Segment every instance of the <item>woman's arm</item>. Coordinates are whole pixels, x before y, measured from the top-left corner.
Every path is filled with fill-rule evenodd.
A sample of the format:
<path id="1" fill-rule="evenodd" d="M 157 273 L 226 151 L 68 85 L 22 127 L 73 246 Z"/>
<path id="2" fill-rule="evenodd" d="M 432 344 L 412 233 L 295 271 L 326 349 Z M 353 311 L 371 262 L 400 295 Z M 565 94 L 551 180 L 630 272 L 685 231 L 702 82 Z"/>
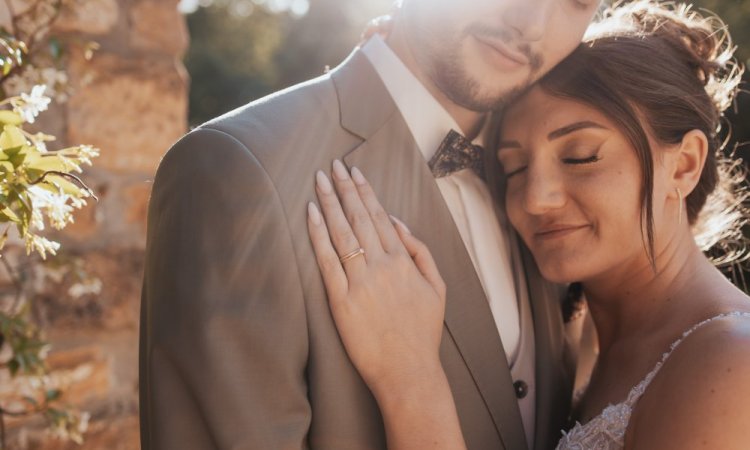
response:
<path id="1" fill-rule="evenodd" d="M 426 246 L 412 235 L 404 224 L 390 218 L 378 201 L 370 185 L 355 167 L 350 174 L 340 161 L 334 161 L 333 184 L 322 171 L 316 174 L 317 193 L 323 213 L 313 204 L 309 204 L 308 223 L 310 235 L 328 294 L 331 312 L 350 358 L 375 396 L 384 418 L 390 450 L 440 449 L 459 450 L 465 446 L 450 388 L 440 363 L 439 352 L 445 307 L 445 285 Z M 339 258 L 354 254 L 361 247 L 365 252 L 349 258 Z"/>

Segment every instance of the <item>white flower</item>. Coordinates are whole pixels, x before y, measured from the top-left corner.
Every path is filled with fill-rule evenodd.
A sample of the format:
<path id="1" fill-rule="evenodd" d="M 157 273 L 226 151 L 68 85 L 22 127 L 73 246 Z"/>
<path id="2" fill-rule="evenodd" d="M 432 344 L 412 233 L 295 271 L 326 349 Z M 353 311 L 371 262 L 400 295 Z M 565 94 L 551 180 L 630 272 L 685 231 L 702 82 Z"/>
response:
<path id="1" fill-rule="evenodd" d="M 100 294 L 102 289 L 103 284 L 101 280 L 97 278 L 91 279 L 86 281 L 73 284 L 68 290 L 68 294 L 73 298 L 79 298 L 85 295 Z"/>
<path id="2" fill-rule="evenodd" d="M 54 98 L 56 102 L 63 103 L 67 101 L 69 92 L 69 78 L 66 72 L 52 67 L 37 68 L 29 63 L 24 71 L 17 75 L 13 75 L 3 81 L 3 86 L 7 96 L 18 96 L 23 92 L 27 92 L 31 90 L 34 85 L 43 84 L 47 86 L 49 95 Z"/>
<path id="3" fill-rule="evenodd" d="M 29 123 L 33 123 L 40 112 L 47 110 L 48 106 L 52 99 L 44 95 L 47 86 L 42 84 L 33 86 L 30 95 L 25 93 L 20 93 L 20 99 L 12 103 L 16 112 L 21 115 L 24 120 Z"/>
<path id="4" fill-rule="evenodd" d="M 30 137 L 34 145 L 38 150 L 39 152 L 43 153 L 47 153 L 48 151 L 46 144 L 47 141 L 54 141 L 56 138 L 53 136 L 44 134 L 44 133 L 39 132 L 30 136 Z"/>
<path id="5" fill-rule="evenodd" d="M 78 157 L 81 163 L 90 165 L 92 164 L 91 159 L 99 156 L 100 152 L 99 149 L 90 145 L 80 145 L 79 148 L 79 153 Z"/>
<path id="6" fill-rule="evenodd" d="M 37 207 L 37 205 L 33 205 L 35 206 L 31 212 L 30 225 L 30 229 L 35 230 L 42 231 L 45 229 L 44 218 L 42 213 L 41 208 Z"/>
<path id="7" fill-rule="evenodd" d="M 72 214 L 74 207 L 67 202 L 71 197 L 64 193 L 56 194 L 37 186 L 31 186 L 28 190 L 33 204 L 32 219 L 37 212 L 45 212 L 52 226 L 59 230 L 63 228 L 69 223 L 73 223 L 73 218 Z M 32 221 L 39 230 L 43 229 L 43 221 L 40 219 L 41 224 L 34 220 Z"/>
<path id="8" fill-rule="evenodd" d="M 54 255 L 60 247 L 60 244 L 40 236 L 36 235 L 28 235 L 26 241 L 26 245 L 27 253 L 30 253 L 35 250 L 39 253 L 42 259 L 46 259 L 46 254 L 49 253 Z"/>

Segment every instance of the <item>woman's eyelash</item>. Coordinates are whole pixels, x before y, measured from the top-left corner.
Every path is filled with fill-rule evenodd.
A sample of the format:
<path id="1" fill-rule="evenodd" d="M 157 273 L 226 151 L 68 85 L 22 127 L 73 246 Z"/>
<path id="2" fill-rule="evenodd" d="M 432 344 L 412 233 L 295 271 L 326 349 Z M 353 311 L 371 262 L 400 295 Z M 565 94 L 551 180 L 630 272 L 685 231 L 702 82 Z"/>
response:
<path id="1" fill-rule="evenodd" d="M 563 159 L 563 162 L 567 164 L 572 164 L 576 165 L 583 164 L 588 164 L 596 162 L 600 160 L 601 159 L 598 155 L 594 155 L 592 156 L 587 158 L 581 159 L 571 158 L 567 158 Z"/>
<path id="2" fill-rule="evenodd" d="M 524 166 L 510 172 L 505 173 L 505 177 L 506 179 L 511 177 L 522 172 L 522 171 L 526 169 L 526 166 Z"/>
<path id="3" fill-rule="evenodd" d="M 565 158 L 561 160 L 566 164 L 575 165 L 591 164 L 600 161 L 601 159 L 598 154 L 596 154 L 586 158 L 581 159 L 573 158 Z M 511 177 L 522 172 L 527 168 L 524 166 L 516 169 L 510 172 L 505 172 L 505 177 L 506 179 Z"/>

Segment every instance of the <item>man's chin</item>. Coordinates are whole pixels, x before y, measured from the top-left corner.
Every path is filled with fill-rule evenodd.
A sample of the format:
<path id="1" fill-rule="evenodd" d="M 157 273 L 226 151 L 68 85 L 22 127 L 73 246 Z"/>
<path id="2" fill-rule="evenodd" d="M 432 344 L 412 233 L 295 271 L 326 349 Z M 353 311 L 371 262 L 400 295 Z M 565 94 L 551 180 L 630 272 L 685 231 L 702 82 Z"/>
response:
<path id="1" fill-rule="evenodd" d="M 486 112 L 501 109 L 524 93 L 529 89 L 533 77 L 528 70 L 513 71 L 513 73 L 506 73 L 486 67 L 482 61 L 472 60 L 472 58 L 454 58 L 450 64 L 444 62 L 433 69 L 433 79 L 439 89 L 454 103 L 466 109 L 478 112 Z M 464 70 L 463 67 L 473 67 L 478 70 Z M 460 65 L 456 64 L 460 60 L 465 62 Z"/>
<path id="2" fill-rule="evenodd" d="M 509 88 L 505 87 L 497 89 L 493 91 L 481 92 L 475 92 L 468 95 L 456 95 L 450 99 L 462 107 L 477 112 L 485 112 L 502 110 L 507 106 L 523 95 L 529 89 L 529 85 L 525 85 Z"/>

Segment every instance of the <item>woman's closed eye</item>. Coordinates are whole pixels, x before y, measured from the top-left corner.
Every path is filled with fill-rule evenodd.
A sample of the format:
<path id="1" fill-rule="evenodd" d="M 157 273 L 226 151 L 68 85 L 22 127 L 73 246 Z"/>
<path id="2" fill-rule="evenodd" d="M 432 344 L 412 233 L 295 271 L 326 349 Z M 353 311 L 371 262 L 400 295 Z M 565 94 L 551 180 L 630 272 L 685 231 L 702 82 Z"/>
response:
<path id="1" fill-rule="evenodd" d="M 567 165 L 580 165 L 591 164 L 599 161 L 602 158 L 599 156 L 602 145 L 600 142 L 593 145 L 591 143 L 581 142 L 577 140 L 574 140 L 563 147 L 560 156 L 563 163 Z"/>
<path id="2" fill-rule="evenodd" d="M 498 152 L 498 160 L 503 170 L 504 176 L 507 178 L 511 177 L 525 170 L 527 164 L 525 156 L 524 158 L 520 151 L 512 150 L 501 151 Z"/>
<path id="3" fill-rule="evenodd" d="M 565 164 L 578 165 L 589 164 L 597 162 L 601 160 L 598 154 L 591 155 L 593 156 L 582 158 L 563 158 L 562 160 Z"/>
<path id="4" fill-rule="evenodd" d="M 522 172 L 526 169 L 526 166 L 522 166 L 514 168 L 508 169 L 503 166 L 504 174 L 506 179 L 521 173 Z"/>

